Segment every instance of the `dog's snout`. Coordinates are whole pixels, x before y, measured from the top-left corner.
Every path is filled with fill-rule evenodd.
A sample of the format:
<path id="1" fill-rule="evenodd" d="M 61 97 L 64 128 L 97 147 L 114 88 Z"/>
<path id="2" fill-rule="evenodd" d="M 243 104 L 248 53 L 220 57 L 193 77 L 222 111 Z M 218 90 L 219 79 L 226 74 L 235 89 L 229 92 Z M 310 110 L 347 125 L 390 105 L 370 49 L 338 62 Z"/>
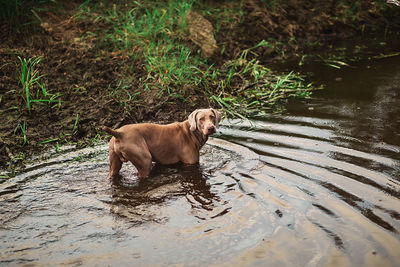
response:
<path id="1" fill-rule="evenodd" d="M 211 125 L 212 126 L 207 127 L 207 130 L 208 134 L 214 134 L 216 131 L 215 126 Z"/>

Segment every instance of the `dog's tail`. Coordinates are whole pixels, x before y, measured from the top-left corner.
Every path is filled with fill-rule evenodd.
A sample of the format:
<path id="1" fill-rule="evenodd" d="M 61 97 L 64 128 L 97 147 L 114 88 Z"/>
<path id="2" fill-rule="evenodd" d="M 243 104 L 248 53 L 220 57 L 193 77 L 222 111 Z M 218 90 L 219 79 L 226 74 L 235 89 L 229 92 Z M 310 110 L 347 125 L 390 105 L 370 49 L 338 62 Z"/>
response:
<path id="1" fill-rule="evenodd" d="M 101 129 L 104 131 L 117 138 L 121 139 L 123 134 L 120 132 L 112 129 L 106 126 L 105 126 Z"/>

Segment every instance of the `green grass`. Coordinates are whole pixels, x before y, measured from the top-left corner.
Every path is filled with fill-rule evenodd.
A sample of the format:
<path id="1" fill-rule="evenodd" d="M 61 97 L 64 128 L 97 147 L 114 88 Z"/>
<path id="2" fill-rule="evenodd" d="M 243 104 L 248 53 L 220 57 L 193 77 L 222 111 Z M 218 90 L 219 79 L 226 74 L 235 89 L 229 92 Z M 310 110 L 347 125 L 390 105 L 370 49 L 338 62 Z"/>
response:
<path id="1" fill-rule="evenodd" d="M 153 84 L 161 90 L 165 90 L 171 97 L 183 98 L 184 92 L 181 91 L 182 85 L 187 84 L 191 84 L 198 85 L 201 73 L 198 67 L 200 61 L 199 57 L 193 56 L 190 48 L 181 41 L 187 34 L 187 27 L 186 14 L 190 10 L 193 1 L 170 1 L 162 6 L 146 7 L 136 1 L 133 8 L 123 11 L 117 10 L 115 4 L 100 17 L 111 24 L 112 30 L 105 38 L 113 49 L 119 50 L 134 58 L 139 54 L 144 58 L 146 71 L 148 72 L 143 82 Z"/>
<path id="2" fill-rule="evenodd" d="M 191 55 L 191 51 L 188 47 L 181 45 L 176 46 L 172 43 L 166 44 L 155 43 L 150 45 L 145 53 L 145 65 L 147 72 L 147 77 L 143 82 L 153 84 L 160 89 L 160 95 L 164 92 L 173 97 L 183 99 L 185 95 L 184 85 L 198 86 L 203 80 L 202 64 L 199 57 L 193 56 Z"/>
<path id="3" fill-rule="evenodd" d="M 44 82 L 42 81 L 43 75 L 40 75 L 38 66 L 42 60 L 42 57 L 30 58 L 29 59 L 18 57 L 21 64 L 19 81 L 22 87 L 23 95 L 24 100 L 26 104 L 26 109 L 30 115 L 32 111 L 32 103 L 39 103 L 52 104 L 56 103 L 56 107 L 61 104 L 61 100 L 57 99 L 59 96 L 59 94 L 52 94 L 47 91 Z"/>
<path id="4" fill-rule="evenodd" d="M 27 136 L 27 125 L 25 120 L 23 123 L 24 124 L 18 123 L 18 124 L 16 128 L 14 130 L 14 134 L 17 134 L 17 132 L 21 132 L 21 133 L 23 137 L 23 141 L 22 146 L 26 145 L 28 143 Z"/>
<path id="5" fill-rule="evenodd" d="M 36 67 L 40 62 L 43 59 L 40 57 L 27 59 L 23 59 L 18 56 L 18 58 L 21 64 L 20 78 L 19 80 L 23 88 L 22 87 L 24 94 L 24 99 L 26 103 L 29 114 L 31 113 L 31 94 L 30 92 L 32 87 L 37 83 L 38 83 L 42 76 L 40 76 L 37 68 Z"/>
<path id="6" fill-rule="evenodd" d="M 62 143 L 72 143 L 67 139 L 70 137 L 77 134 L 79 129 L 78 130 L 79 124 L 80 114 L 76 114 L 74 124 L 72 129 L 70 133 L 66 133 L 62 132 L 59 133 L 59 137 L 54 138 L 50 138 L 39 142 L 41 144 L 46 144 L 56 142 L 58 143 L 55 145 L 59 146 L 61 142 Z"/>
<path id="7" fill-rule="evenodd" d="M 309 97 L 312 90 L 317 89 L 310 84 L 306 84 L 301 76 L 292 72 L 285 74 L 277 74 L 261 64 L 257 59 L 257 54 L 253 51 L 260 46 L 269 46 L 269 42 L 263 41 L 258 44 L 241 52 L 237 58 L 227 62 L 223 67 L 224 71 L 215 71 L 211 76 L 211 84 L 215 89 L 212 91 L 218 94 L 212 94 L 211 99 L 218 103 L 221 108 L 230 116 L 240 117 L 244 118 L 250 114 L 259 112 L 270 108 L 280 100 L 292 97 Z M 231 82 L 235 77 L 238 82 Z"/>
<path id="8" fill-rule="evenodd" d="M 118 81 L 117 86 L 109 86 L 108 90 L 108 94 L 110 98 L 115 100 L 120 103 L 121 106 L 123 107 L 125 112 L 130 113 L 135 105 L 139 104 L 141 102 L 137 99 L 141 91 L 132 91 L 131 86 L 133 82 L 131 78 L 127 77 L 126 77 Z"/>
<path id="9" fill-rule="evenodd" d="M 76 114 L 76 116 L 72 132 L 73 132 L 74 135 L 77 131 L 78 129 L 79 116 L 80 118 L 79 114 Z"/>
<path id="10" fill-rule="evenodd" d="M 125 8 L 121 5 L 111 4 L 93 4 L 88 1 L 80 8 L 79 18 L 106 22 L 108 30 L 102 33 L 103 37 L 97 48 L 126 56 L 141 63 L 145 72 L 141 79 L 141 87 L 134 89 L 124 85 L 129 83 L 129 74 L 122 74 L 126 77 L 117 85 L 109 88 L 109 96 L 119 101 L 127 111 L 132 110 L 132 106 L 137 104 L 137 96 L 147 90 L 157 90 L 156 97 L 166 96 L 172 101 L 179 100 L 185 102 L 190 94 L 197 93 L 205 95 L 214 104 L 224 110 L 229 116 L 244 117 L 251 113 L 269 108 L 280 99 L 290 97 L 308 97 L 313 87 L 309 84 L 305 84 L 303 79 L 293 72 L 285 74 L 276 74 L 258 61 L 259 56 L 255 51 L 260 47 L 265 47 L 283 56 L 283 44 L 273 40 L 263 41 L 256 45 L 242 51 L 237 57 L 222 64 L 212 64 L 199 53 L 199 49 L 190 40 L 187 16 L 188 11 L 193 9 L 194 1 L 190 0 L 183 1 L 171 0 L 158 2 L 152 5 L 136 2 L 126 2 Z M 240 24 L 241 13 L 229 19 L 229 10 L 212 9 L 207 13 L 221 19 L 222 23 L 233 20 Z M 203 14 L 207 14 L 206 7 L 202 6 Z M 241 9 L 242 4 L 232 6 Z"/>

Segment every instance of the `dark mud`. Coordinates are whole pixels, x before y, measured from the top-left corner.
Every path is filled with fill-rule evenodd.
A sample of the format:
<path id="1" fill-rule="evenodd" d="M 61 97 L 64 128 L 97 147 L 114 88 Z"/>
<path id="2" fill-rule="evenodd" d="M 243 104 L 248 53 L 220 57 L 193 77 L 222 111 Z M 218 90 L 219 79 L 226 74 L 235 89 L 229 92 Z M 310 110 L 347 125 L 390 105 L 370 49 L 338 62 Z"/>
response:
<path id="1" fill-rule="evenodd" d="M 53 145 L 67 142 L 82 145 L 90 143 L 104 135 L 99 130 L 102 125 L 118 127 L 124 124 L 144 121 L 167 122 L 184 119 L 193 108 L 214 105 L 203 92 L 189 87 L 184 99 L 173 98 L 165 93 L 157 94 L 152 91 L 146 91 L 141 79 L 147 75 L 141 58 L 131 58 L 121 53 L 112 52 L 101 44 L 101 33 L 105 33 L 108 26 L 104 21 L 93 21 L 76 18 L 76 10 L 82 2 L 58 1 L 58 9 L 45 9 L 40 15 L 42 23 L 14 33 L 10 33 L 7 26 L 0 27 L 0 114 L 1 118 L 0 131 L 0 166 L 4 167 L 13 165 L 24 160 L 26 156 L 44 148 L 43 143 Z M 330 1 L 319 4 L 306 1 L 289 1 L 284 4 L 274 6 L 262 1 L 244 1 L 241 5 L 226 2 L 195 4 L 194 8 L 205 16 L 216 28 L 217 45 L 225 51 L 210 58 L 210 63 L 222 64 L 240 52 L 264 39 L 269 40 L 275 47 L 261 48 L 256 52 L 265 60 L 280 60 L 284 54 L 297 53 L 311 41 L 332 39 L 362 33 L 369 33 L 380 30 L 381 34 L 387 34 L 399 28 L 399 10 L 394 6 L 383 12 L 373 4 L 361 3 L 356 20 L 340 16 L 347 8 L 334 5 L 335 1 Z M 34 103 L 31 114 L 27 111 L 19 79 L 20 63 L 17 55 L 23 58 L 44 57 L 39 66 L 39 71 L 49 93 L 58 94 L 61 105 L 56 106 Z M 213 8 L 214 11 L 231 9 L 231 20 L 222 20 L 212 12 L 206 13 L 206 8 Z M 87 38 L 91 33 L 96 33 L 99 38 Z"/>
<path id="2" fill-rule="evenodd" d="M 262 60 L 274 63 L 292 55 L 303 54 L 304 50 L 317 44 L 330 43 L 335 40 L 358 37 L 365 37 L 368 43 L 368 37 L 377 36 L 386 38 L 395 33 L 400 26 L 399 7 L 382 2 L 378 3 L 370 1 L 358 1 L 353 6 L 351 1 L 298 1 L 294 0 L 286 1 L 273 1 L 247 0 L 240 5 L 226 1 L 224 6 L 237 11 L 231 15 L 228 25 L 221 25 L 221 29 L 216 36 L 218 44 L 224 47 L 224 56 L 230 58 L 244 50 L 264 40 L 270 43 L 270 47 L 263 46 L 256 49 Z M 205 15 L 214 25 L 219 24 L 219 16 Z M 220 4 L 214 4 L 216 9 L 223 9 Z"/>

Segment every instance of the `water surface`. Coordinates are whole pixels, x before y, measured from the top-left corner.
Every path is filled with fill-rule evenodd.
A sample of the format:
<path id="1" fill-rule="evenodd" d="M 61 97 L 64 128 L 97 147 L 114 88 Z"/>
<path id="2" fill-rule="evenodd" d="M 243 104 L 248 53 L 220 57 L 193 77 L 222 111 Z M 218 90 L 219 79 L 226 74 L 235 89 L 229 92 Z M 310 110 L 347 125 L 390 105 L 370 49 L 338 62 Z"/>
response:
<path id="1" fill-rule="evenodd" d="M 160 266 L 173 265 L 196 266 L 208 265 L 241 266 L 400 266 L 400 60 L 395 57 L 361 64 L 338 70 L 318 65 L 309 69 L 327 85 L 326 90 L 319 92 L 313 99 L 291 102 L 283 113 L 260 116 L 250 121 L 224 121 L 217 135 L 202 149 L 200 164 L 195 166 L 155 166 L 150 178 L 139 181 L 132 166 L 126 163 L 122 170 L 122 180 L 107 180 L 108 165 L 106 144 L 80 150 L 71 149 L 34 164 L 15 177 L 0 181 L 0 265 L 7 266 L 99 265 L 104 266 Z"/>

